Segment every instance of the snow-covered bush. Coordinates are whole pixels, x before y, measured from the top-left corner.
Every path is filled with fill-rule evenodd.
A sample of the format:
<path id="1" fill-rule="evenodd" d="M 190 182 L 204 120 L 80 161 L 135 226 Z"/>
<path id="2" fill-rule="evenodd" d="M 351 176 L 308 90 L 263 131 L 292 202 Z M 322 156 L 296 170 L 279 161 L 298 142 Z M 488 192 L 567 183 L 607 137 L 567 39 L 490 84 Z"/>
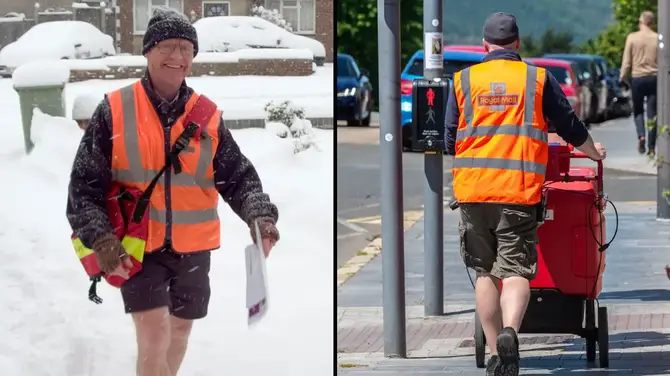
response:
<path id="1" fill-rule="evenodd" d="M 304 109 L 293 107 L 290 101 L 285 101 L 277 104 L 273 101 L 269 101 L 264 108 L 267 114 L 267 120 L 270 122 L 278 122 L 283 124 L 287 126 L 287 127 L 291 127 L 294 117 L 298 117 L 300 119 L 304 119 Z"/>
<path id="2" fill-rule="evenodd" d="M 290 32 L 294 32 L 293 31 L 292 25 L 286 21 L 283 17 L 280 12 L 275 9 L 267 9 L 262 6 L 258 5 L 254 5 L 251 9 L 251 14 L 252 16 L 261 18 L 270 22 Z"/>
<path id="3" fill-rule="evenodd" d="M 286 138 L 289 136 L 290 132 L 290 128 L 284 124 L 280 122 L 270 121 L 266 121 L 265 125 L 265 129 L 266 129 L 276 134 L 278 137 L 282 138 Z"/>
<path id="4" fill-rule="evenodd" d="M 304 109 L 292 106 L 291 101 L 286 101 L 276 104 L 272 101 L 265 105 L 265 110 L 267 114 L 266 129 L 273 131 L 281 138 L 292 138 L 294 145 L 294 153 L 298 153 L 313 147 L 319 149 L 314 140 L 314 133 L 311 121 L 305 118 Z"/>

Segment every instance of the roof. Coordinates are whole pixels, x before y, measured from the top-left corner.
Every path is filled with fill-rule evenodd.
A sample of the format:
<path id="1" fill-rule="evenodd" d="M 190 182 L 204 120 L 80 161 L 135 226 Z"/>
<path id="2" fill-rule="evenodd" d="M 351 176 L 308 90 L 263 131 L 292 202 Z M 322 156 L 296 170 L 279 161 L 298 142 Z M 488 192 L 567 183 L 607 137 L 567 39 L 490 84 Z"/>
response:
<path id="1" fill-rule="evenodd" d="M 337 53 L 337 58 L 345 58 L 349 59 L 354 60 L 352 56 L 348 54 L 341 53 Z"/>
<path id="2" fill-rule="evenodd" d="M 547 54 L 543 55 L 543 57 L 548 58 L 556 58 L 570 60 L 589 60 L 593 59 L 598 61 L 605 60 L 602 56 L 598 55 L 586 54 L 573 54 L 565 53 L 563 54 Z"/>
<path id="3" fill-rule="evenodd" d="M 486 53 L 486 51 L 484 47 L 480 45 L 447 45 L 443 47 L 445 51 L 449 50 L 454 51 L 464 51 L 479 52 Z"/>
<path id="4" fill-rule="evenodd" d="M 445 50 L 443 53 L 443 58 L 446 59 L 458 60 L 467 61 L 473 61 L 480 62 L 486 55 L 486 53 L 478 52 L 467 51 L 453 50 Z M 424 59 L 424 50 L 418 50 L 412 57 L 412 59 Z"/>
<path id="5" fill-rule="evenodd" d="M 561 67 L 568 68 L 571 66 L 572 62 L 564 60 L 557 59 L 551 58 L 527 58 L 523 60 L 534 65 L 538 65 L 556 67 Z"/>

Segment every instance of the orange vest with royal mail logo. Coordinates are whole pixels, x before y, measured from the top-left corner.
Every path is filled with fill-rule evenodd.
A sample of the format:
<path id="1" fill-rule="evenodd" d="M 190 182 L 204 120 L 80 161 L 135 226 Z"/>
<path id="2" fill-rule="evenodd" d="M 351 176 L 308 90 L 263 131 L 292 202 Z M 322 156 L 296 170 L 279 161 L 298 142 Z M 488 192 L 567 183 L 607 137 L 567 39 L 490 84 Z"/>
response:
<path id="1" fill-rule="evenodd" d="M 148 234 L 146 252 L 151 252 L 163 247 L 169 235 L 173 251 L 184 253 L 217 249 L 220 245 L 220 223 L 217 211 L 219 195 L 215 187 L 213 162 L 218 143 L 218 130 L 221 114 L 218 109 L 207 124 L 202 124 L 202 138 L 191 140 L 187 148 L 178 155 L 182 168 L 181 173 L 175 174 L 172 168 L 161 177 L 150 198 Z M 119 185 L 144 191 L 166 162 L 164 128 L 140 81 L 112 92 L 108 95 L 112 116 L 112 181 Z M 184 131 L 183 120 L 193 107 L 199 96 L 194 93 L 188 101 L 184 113 L 170 129 L 170 147 Z M 166 179 L 169 179 L 170 211 L 167 210 Z M 169 221 L 171 230 L 166 226 Z"/>
<path id="2" fill-rule="evenodd" d="M 458 123 L 453 170 L 453 187 L 455 199 L 460 203 L 503 203 L 532 205 L 540 202 L 548 156 L 548 127 L 542 111 L 542 96 L 546 73 L 543 68 L 531 66 L 519 61 L 494 60 L 472 66 L 455 74 L 453 84 L 460 114 Z"/>

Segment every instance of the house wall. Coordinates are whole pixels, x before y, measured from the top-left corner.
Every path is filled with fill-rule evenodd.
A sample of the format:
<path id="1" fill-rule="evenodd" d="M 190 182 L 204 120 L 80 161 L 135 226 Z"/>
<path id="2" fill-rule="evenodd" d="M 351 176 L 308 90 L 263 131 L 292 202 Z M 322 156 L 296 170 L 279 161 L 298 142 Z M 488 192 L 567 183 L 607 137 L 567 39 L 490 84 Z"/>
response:
<path id="1" fill-rule="evenodd" d="M 326 61 L 332 62 L 334 57 L 334 12 L 333 10 L 334 4 L 333 0 L 316 0 L 316 31 L 315 35 L 305 35 L 314 38 L 323 43 L 326 49 Z M 117 0 L 120 8 L 121 48 L 122 52 L 137 54 L 141 53 L 143 35 L 134 35 L 133 30 L 133 0 Z M 251 7 L 255 0 L 230 0 L 231 15 L 242 16 L 248 15 Z M 201 18 L 202 14 L 202 0 L 184 0 L 184 13 L 189 17 L 191 10 L 195 11 L 197 18 Z"/>
<path id="2" fill-rule="evenodd" d="M 137 54 L 141 53 L 143 35 L 135 35 L 133 31 L 133 0 L 118 0 L 118 4 L 120 8 L 121 46 L 121 52 Z M 231 15 L 245 16 L 248 15 L 251 7 L 251 0 L 230 0 L 230 9 Z M 197 18 L 202 18 L 202 0 L 184 0 L 184 14 L 190 17 L 191 10 L 195 11 Z"/>
<path id="3" fill-rule="evenodd" d="M 333 24 L 333 19 L 334 15 L 333 8 L 334 7 L 333 0 L 316 0 L 316 32 L 315 39 L 319 40 L 326 47 L 326 61 L 333 62 L 334 40 L 333 35 L 334 31 Z"/>

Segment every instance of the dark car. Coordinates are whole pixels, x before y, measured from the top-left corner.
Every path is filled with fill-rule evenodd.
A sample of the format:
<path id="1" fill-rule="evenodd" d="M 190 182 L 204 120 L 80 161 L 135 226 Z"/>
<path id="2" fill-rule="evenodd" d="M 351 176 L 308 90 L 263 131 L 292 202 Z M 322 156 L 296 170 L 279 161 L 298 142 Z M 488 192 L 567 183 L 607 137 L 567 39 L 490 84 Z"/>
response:
<path id="1" fill-rule="evenodd" d="M 578 66 L 578 79 L 584 86 L 588 87 L 592 95 L 590 108 L 588 110 L 589 117 L 583 120 L 590 122 L 599 122 L 607 119 L 608 115 L 608 88 L 606 80 L 607 70 L 607 64 L 602 56 L 585 54 L 546 54 L 542 57 L 572 61 L 576 62 Z"/>
<path id="2" fill-rule="evenodd" d="M 359 68 L 353 57 L 349 55 L 338 53 L 337 58 L 337 120 L 346 120 L 348 126 L 369 126 L 373 107 L 373 89 L 369 77 L 369 71 Z"/>
<path id="3" fill-rule="evenodd" d="M 577 76 L 577 63 L 569 61 L 545 58 L 528 58 L 523 60 L 532 65 L 544 68 L 553 75 L 558 82 L 560 86 L 577 115 L 581 119 L 587 118 L 587 109 L 590 108 L 590 101 L 591 95 L 589 90 L 579 83 Z"/>
<path id="4" fill-rule="evenodd" d="M 413 120 L 412 112 L 413 92 L 413 82 L 414 80 L 423 78 L 424 56 L 424 50 L 417 50 L 409 60 L 401 74 L 400 90 L 401 98 L 401 108 L 402 142 L 404 148 L 410 150 L 412 142 L 411 138 L 412 132 L 411 124 Z M 451 80 L 455 73 L 469 67 L 482 62 L 487 53 L 479 52 L 476 46 L 472 52 L 472 46 L 461 46 L 454 48 L 454 46 L 448 46 L 444 48 L 443 57 L 443 78 Z"/>

